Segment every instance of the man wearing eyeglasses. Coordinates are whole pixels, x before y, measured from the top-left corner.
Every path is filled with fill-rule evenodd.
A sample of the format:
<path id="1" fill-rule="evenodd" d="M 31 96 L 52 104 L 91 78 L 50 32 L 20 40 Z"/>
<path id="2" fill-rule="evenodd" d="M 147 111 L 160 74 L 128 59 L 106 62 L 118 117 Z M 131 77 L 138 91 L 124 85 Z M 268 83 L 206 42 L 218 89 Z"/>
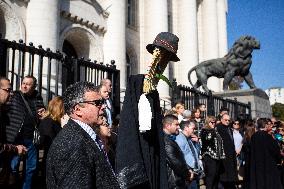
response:
<path id="1" fill-rule="evenodd" d="M 230 127 L 230 116 L 227 114 L 222 114 L 220 122 L 217 126 L 217 130 L 221 137 L 223 141 L 224 150 L 225 154 L 225 159 L 221 160 L 224 168 L 224 172 L 221 173 L 220 177 L 220 181 L 224 188 L 225 189 L 232 189 L 236 188 L 235 184 L 237 180 L 237 165 L 235 148 L 234 143 L 233 135 L 232 131 Z"/>
<path id="2" fill-rule="evenodd" d="M 24 153 L 26 152 L 26 148 L 22 145 L 17 145 L 7 144 L 3 137 L 3 130 L 4 132 L 6 126 L 5 121 L 6 121 L 5 118 L 4 113 L 5 115 L 5 105 L 7 101 L 8 101 L 12 90 L 11 85 L 9 79 L 8 79 L 4 77 L 0 77 L 0 158 L 1 156 L 0 163 L 0 170 L 7 169 L 10 164 L 9 163 L 8 155 L 7 152 L 13 152 L 19 154 L 19 155 Z M 0 183 L 0 187 L 4 187 L 6 183 L 7 185 L 6 181 L 3 181 L 3 183 Z"/>
<path id="3" fill-rule="evenodd" d="M 104 109 L 104 101 L 99 92 L 99 88 L 94 86 L 94 84 L 89 82 L 77 82 L 67 88 L 63 95 L 64 109 L 70 118 L 68 122 L 55 138 L 49 150 L 47 158 L 47 189 L 66 188 L 95 188 L 102 189 L 106 188 L 111 189 L 117 189 L 119 186 L 115 175 L 100 139 L 93 129 L 97 126 L 103 123 L 101 117 Z"/>

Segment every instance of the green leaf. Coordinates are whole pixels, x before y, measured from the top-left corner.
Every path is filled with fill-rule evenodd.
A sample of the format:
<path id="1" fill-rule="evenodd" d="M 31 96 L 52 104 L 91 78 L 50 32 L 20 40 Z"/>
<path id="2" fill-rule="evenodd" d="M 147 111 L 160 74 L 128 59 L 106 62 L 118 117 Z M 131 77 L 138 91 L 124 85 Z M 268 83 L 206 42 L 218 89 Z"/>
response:
<path id="1" fill-rule="evenodd" d="M 172 88 L 172 84 L 171 83 L 167 77 L 161 74 L 156 74 L 155 77 L 162 80 L 168 84 L 170 88 Z"/>

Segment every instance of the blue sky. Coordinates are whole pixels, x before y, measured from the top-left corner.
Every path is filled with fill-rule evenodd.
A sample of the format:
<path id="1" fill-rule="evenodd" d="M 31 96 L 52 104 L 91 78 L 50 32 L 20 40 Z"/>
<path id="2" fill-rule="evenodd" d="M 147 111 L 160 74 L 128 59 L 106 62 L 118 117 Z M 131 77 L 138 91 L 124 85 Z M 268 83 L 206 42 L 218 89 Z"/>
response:
<path id="1" fill-rule="evenodd" d="M 284 87 L 284 0 L 228 0 L 227 33 L 228 31 L 228 48 L 230 48 L 236 39 L 243 35 L 251 35 L 260 41 L 261 45 L 260 50 L 255 50 L 253 53 L 253 63 L 251 69 L 256 86 L 264 90 L 271 87 Z M 249 88 L 245 83 L 244 88 Z"/>

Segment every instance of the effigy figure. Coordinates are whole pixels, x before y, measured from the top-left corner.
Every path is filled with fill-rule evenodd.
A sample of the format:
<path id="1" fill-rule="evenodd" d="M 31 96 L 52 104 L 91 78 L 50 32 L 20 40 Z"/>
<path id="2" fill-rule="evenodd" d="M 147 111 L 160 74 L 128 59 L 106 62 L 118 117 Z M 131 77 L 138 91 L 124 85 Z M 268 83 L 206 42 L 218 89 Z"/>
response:
<path id="1" fill-rule="evenodd" d="M 162 75 L 169 61 L 180 61 L 176 54 L 178 47 L 178 37 L 171 33 L 167 32 L 163 32 L 158 34 L 153 43 L 154 44 L 148 44 L 146 48 L 153 56 L 152 61 L 145 75 L 141 74 L 130 76 L 126 90 L 123 106 L 121 113 L 120 125 L 118 131 L 118 140 L 116 152 L 116 171 L 121 188 L 145 188 L 156 189 L 160 188 L 167 189 L 168 187 L 167 172 L 162 127 L 162 114 L 160 106 L 160 101 L 158 92 L 156 88 L 160 79 L 161 79 L 170 84 L 167 78 Z"/>

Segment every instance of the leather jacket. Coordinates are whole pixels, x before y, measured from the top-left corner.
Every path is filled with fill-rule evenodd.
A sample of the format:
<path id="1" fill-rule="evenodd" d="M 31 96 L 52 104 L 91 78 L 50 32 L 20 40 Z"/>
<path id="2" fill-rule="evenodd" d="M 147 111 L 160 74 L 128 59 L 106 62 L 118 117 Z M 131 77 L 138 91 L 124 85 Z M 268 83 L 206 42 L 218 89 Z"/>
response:
<path id="1" fill-rule="evenodd" d="M 186 179 L 189 169 L 184 158 L 183 154 L 178 145 L 175 141 L 175 136 L 165 134 L 164 138 L 166 155 L 167 167 L 169 184 L 169 188 L 172 189 L 181 189 L 186 188 Z"/>

